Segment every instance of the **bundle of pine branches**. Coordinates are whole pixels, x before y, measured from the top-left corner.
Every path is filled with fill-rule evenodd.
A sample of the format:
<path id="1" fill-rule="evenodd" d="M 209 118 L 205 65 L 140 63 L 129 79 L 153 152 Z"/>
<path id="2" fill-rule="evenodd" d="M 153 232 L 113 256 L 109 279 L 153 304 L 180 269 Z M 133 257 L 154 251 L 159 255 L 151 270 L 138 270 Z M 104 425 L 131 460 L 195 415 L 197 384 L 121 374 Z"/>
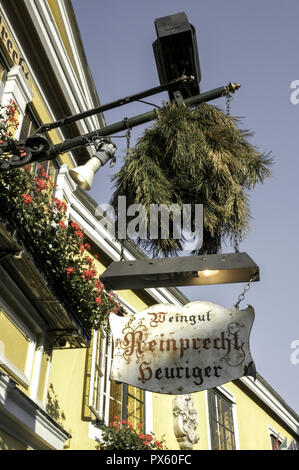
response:
<path id="1" fill-rule="evenodd" d="M 157 119 L 153 127 L 146 130 L 135 146 L 128 154 L 123 167 L 115 176 L 116 186 L 111 203 L 117 211 L 118 195 L 127 196 L 127 205 L 139 203 L 145 207 L 149 230 L 150 210 L 151 204 L 191 204 L 194 210 L 195 204 L 203 204 L 203 244 L 201 250 L 196 250 L 195 254 L 219 252 L 221 241 L 227 238 L 238 241 L 242 240 L 248 230 L 250 215 L 247 191 L 253 188 L 271 174 L 270 170 L 271 156 L 260 153 L 249 141 L 252 133 L 238 128 L 238 119 L 225 114 L 214 106 L 203 103 L 193 109 L 172 104 L 167 105 L 159 110 Z M 148 249 L 156 256 L 160 254 L 167 256 L 175 254 L 182 249 L 184 242 L 184 234 L 179 240 L 172 237 L 167 238 L 149 239 L 149 231 L 147 240 L 139 238 L 135 241 L 143 247 Z"/>

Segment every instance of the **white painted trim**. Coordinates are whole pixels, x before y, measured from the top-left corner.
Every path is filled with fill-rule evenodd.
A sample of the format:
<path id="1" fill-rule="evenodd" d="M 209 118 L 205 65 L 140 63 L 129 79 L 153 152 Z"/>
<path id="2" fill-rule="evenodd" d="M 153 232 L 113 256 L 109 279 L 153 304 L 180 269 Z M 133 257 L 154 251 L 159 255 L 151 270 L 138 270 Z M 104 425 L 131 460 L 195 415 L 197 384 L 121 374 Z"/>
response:
<path id="1" fill-rule="evenodd" d="M 44 391 L 42 401 L 42 407 L 45 409 L 48 396 L 49 382 L 50 378 L 50 374 L 52 359 L 52 355 L 49 357 L 46 374 L 44 386 Z"/>
<path id="2" fill-rule="evenodd" d="M 235 397 L 233 393 L 231 392 L 226 388 L 222 385 L 218 386 L 217 385 L 217 390 L 233 404 L 236 404 Z"/>
<path id="3" fill-rule="evenodd" d="M 108 343 L 107 352 L 107 371 L 106 369 L 107 378 L 106 391 L 105 389 L 106 396 L 104 414 L 104 421 L 106 425 L 110 425 L 109 424 L 110 400 L 111 381 L 110 380 L 111 363 L 112 359 L 112 342 L 108 335 L 107 334 L 106 341 Z"/>
<path id="4" fill-rule="evenodd" d="M 8 105 L 10 100 L 15 101 L 18 107 L 19 114 L 18 119 L 19 124 L 14 136 L 15 139 L 18 139 L 21 131 L 23 120 L 25 115 L 26 105 L 33 99 L 33 94 L 29 86 L 24 74 L 23 70 L 21 66 L 16 65 L 8 72 L 6 81 L 2 98 L 2 105 Z"/>
<path id="5" fill-rule="evenodd" d="M 276 397 L 274 397 L 270 390 L 263 385 L 257 378 L 255 382 L 251 377 L 241 377 L 241 382 L 260 399 L 289 427 L 292 431 L 299 435 L 299 422 L 284 406 Z"/>
<path id="6" fill-rule="evenodd" d="M 30 397 L 33 401 L 38 402 L 38 390 L 40 382 L 40 375 L 44 351 L 44 347 L 43 340 L 38 346 L 36 349 L 34 359 L 32 370 L 32 374 L 30 388 Z"/>
<path id="7" fill-rule="evenodd" d="M 93 406 L 93 393 L 95 374 L 96 355 L 97 341 L 98 331 L 94 330 L 92 340 L 92 351 L 91 366 L 90 379 L 89 390 L 88 407 Z"/>
<path id="8" fill-rule="evenodd" d="M 145 405 L 144 403 L 145 409 L 145 432 L 146 434 L 150 434 L 154 432 L 153 425 L 153 414 L 152 397 L 152 393 L 148 391 L 144 391 L 144 399 Z"/>
<path id="9" fill-rule="evenodd" d="M 58 79 L 61 87 L 70 107 L 72 114 L 74 114 L 87 109 L 87 103 L 80 83 L 76 75 L 61 38 L 50 8 L 48 4 L 39 0 L 25 0 L 25 4 L 45 49 L 49 60 Z M 89 117 L 86 120 L 77 122 L 81 134 L 87 133 L 94 128 L 94 124 Z"/>
<path id="10" fill-rule="evenodd" d="M 65 6 L 65 0 L 57 0 L 60 8 L 60 12 L 62 16 L 67 33 L 69 41 L 70 42 L 76 66 L 80 76 L 80 80 L 83 88 L 83 92 L 84 96 L 87 101 L 86 105 L 90 108 L 94 108 L 94 103 L 90 93 L 90 91 L 86 77 L 85 70 L 82 65 L 82 63 L 78 51 L 75 39 L 73 32 Z M 93 126 L 97 127 L 101 124 L 97 116 L 93 116 L 89 118 L 93 121 Z"/>
<path id="11" fill-rule="evenodd" d="M 23 443 L 30 446 L 35 449 L 51 449 L 62 450 L 65 442 L 69 436 L 54 420 L 35 403 L 16 387 L 16 383 L 4 374 L 0 374 L 0 428 L 4 427 L 6 431 L 15 436 Z"/>
<path id="12" fill-rule="evenodd" d="M 204 394 L 205 396 L 205 405 L 206 415 L 206 419 L 208 442 L 208 450 L 211 450 L 212 447 L 211 442 L 211 436 L 210 417 L 209 403 L 208 394 L 208 390 L 205 390 Z"/>

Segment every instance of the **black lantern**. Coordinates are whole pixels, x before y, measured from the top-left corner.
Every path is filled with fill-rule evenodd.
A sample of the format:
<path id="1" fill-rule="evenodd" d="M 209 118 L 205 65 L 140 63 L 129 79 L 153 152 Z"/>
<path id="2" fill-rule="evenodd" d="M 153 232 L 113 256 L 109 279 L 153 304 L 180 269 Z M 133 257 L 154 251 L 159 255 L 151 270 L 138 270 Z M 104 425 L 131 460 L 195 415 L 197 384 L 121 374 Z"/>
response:
<path id="1" fill-rule="evenodd" d="M 153 47 L 159 78 L 161 85 L 177 79 L 183 76 L 194 77 L 194 82 L 186 87 L 178 88 L 184 99 L 200 94 L 199 85 L 201 78 L 200 66 L 196 39 L 195 28 L 189 22 L 186 14 L 183 12 L 176 14 L 159 18 L 155 20 L 155 25 L 158 39 L 153 43 Z M 171 100 L 173 96 L 173 91 L 168 93 Z"/>

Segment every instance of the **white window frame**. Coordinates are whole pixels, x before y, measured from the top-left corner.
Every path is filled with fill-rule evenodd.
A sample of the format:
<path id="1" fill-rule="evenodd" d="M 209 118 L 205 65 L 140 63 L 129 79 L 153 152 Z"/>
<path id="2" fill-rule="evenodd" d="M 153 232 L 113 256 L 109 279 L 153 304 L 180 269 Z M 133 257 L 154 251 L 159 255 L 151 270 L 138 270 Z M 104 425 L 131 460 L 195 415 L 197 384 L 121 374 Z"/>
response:
<path id="1" fill-rule="evenodd" d="M 270 444 L 270 450 L 272 450 L 271 434 L 272 435 L 276 437 L 274 438 L 279 438 L 279 445 L 281 445 L 284 441 L 286 436 L 283 436 L 277 431 L 269 425 L 268 426 L 268 432 Z"/>
<path id="2" fill-rule="evenodd" d="M 88 405 L 91 411 L 99 421 L 103 422 L 103 424 L 109 425 L 109 416 L 110 392 L 110 382 L 109 378 L 111 369 L 112 353 L 112 340 L 107 332 L 100 330 L 95 330 L 93 336 L 92 352 L 91 373 L 90 377 L 89 398 Z M 98 410 L 94 405 L 95 385 L 96 369 L 98 369 L 98 374 L 104 378 L 106 373 L 107 381 L 102 380 L 100 382 L 100 389 L 96 390 L 98 402 Z M 101 334 L 101 351 L 99 352 L 100 364 L 96 364 L 97 353 L 97 349 L 100 338 Z M 107 365 L 107 371 L 105 372 L 105 361 Z"/>
<path id="3" fill-rule="evenodd" d="M 232 414 L 233 420 L 234 434 L 236 450 L 240 450 L 239 432 L 238 427 L 237 411 L 236 404 L 236 400 L 234 394 L 229 391 L 228 389 L 223 386 L 219 386 L 215 388 L 223 395 L 223 396 L 229 400 L 232 406 Z M 208 396 L 209 390 L 205 390 L 206 413 L 207 422 L 208 438 L 208 447 L 210 451 L 212 449 L 211 436 L 211 428 L 210 423 L 211 411 L 209 405 L 209 400 Z"/>
<path id="4" fill-rule="evenodd" d="M 3 313 L 26 339 L 28 341 L 28 345 L 25 366 L 24 371 L 22 371 L 11 362 L 5 355 L 5 344 L 0 340 L 0 365 L 19 383 L 26 388 L 29 388 L 33 372 L 33 367 L 37 338 L 29 329 L 16 315 L 6 303 L 3 299 L 0 299 L 0 309 Z"/>

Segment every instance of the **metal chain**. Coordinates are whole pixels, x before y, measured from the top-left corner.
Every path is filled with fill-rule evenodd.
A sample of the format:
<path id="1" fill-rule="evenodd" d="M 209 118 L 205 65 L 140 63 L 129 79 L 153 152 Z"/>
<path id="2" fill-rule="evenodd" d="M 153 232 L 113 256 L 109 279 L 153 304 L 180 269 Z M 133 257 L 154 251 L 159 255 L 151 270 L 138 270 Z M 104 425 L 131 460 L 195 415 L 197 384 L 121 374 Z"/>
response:
<path id="1" fill-rule="evenodd" d="M 121 245 L 120 257 L 120 261 L 124 261 L 125 260 L 124 257 L 124 239 L 121 239 L 120 243 Z"/>
<path id="2" fill-rule="evenodd" d="M 127 155 L 130 149 L 131 130 L 131 128 L 129 125 L 129 121 L 127 117 L 122 121 L 126 124 L 127 130 L 125 135 L 127 142 Z M 122 239 L 118 241 L 120 241 L 121 248 L 120 253 L 120 261 L 124 261 L 125 260 L 124 253 L 124 247 L 125 241 L 126 240 Z"/>
<path id="3" fill-rule="evenodd" d="M 127 131 L 125 135 L 127 140 L 127 153 L 129 152 L 130 148 L 131 131 L 131 127 L 129 125 L 129 121 L 127 117 L 125 118 L 124 118 L 123 122 L 124 122 L 127 128 Z"/>
<path id="4" fill-rule="evenodd" d="M 232 96 L 229 92 L 227 92 L 226 97 L 226 115 L 229 116 L 230 116 L 230 103 L 233 97 Z"/>
<path id="5" fill-rule="evenodd" d="M 256 271 L 251 277 L 249 281 L 245 286 L 242 293 L 239 295 L 237 303 L 233 306 L 238 310 L 239 308 L 239 304 L 245 299 L 245 295 L 249 290 L 251 286 L 251 284 L 254 280 L 256 277 L 258 273 Z"/>

